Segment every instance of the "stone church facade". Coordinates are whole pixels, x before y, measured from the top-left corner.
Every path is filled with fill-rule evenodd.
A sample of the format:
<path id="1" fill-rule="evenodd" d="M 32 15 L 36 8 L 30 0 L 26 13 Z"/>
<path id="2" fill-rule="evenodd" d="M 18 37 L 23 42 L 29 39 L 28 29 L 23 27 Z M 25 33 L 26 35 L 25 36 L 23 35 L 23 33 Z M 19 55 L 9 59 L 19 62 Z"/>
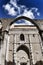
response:
<path id="1" fill-rule="evenodd" d="M 9 31 L 7 31 L 5 30 L 3 34 L 2 32 L 2 36 L 4 34 L 3 38 L 4 39 L 0 40 L 0 65 L 34 65 L 38 62 L 36 61 L 41 61 L 39 60 L 43 61 L 43 52 L 42 47 L 43 49 L 42 43 L 43 43 L 38 30 L 36 26 L 22 25 L 16 25 L 12 28 L 9 28 Z M 1 39 L 1 34 L 0 37 Z M 0 28 L 0 30 L 1 30 L 1 29 Z"/>

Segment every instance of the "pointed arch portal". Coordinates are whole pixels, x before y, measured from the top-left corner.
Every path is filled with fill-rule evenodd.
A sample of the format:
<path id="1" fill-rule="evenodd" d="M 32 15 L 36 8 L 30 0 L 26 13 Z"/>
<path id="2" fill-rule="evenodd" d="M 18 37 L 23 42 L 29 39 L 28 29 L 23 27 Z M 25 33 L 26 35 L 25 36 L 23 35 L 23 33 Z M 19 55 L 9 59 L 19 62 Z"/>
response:
<path id="1" fill-rule="evenodd" d="M 18 51 L 22 50 L 26 52 L 28 56 L 29 60 L 30 59 L 30 55 L 28 47 L 24 45 L 22 45 L 18 47 L 16 51 L 18 52 Z"/>

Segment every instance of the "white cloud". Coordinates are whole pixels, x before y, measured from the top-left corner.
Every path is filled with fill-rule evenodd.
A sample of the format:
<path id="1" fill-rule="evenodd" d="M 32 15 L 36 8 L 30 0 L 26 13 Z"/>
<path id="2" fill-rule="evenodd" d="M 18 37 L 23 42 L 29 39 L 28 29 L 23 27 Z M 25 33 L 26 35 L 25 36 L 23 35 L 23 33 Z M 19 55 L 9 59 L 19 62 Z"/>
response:
<path id="1" fill-rule="evenodd" d="M 9 4 L 7 4 L 5 5 L 2 6 L 6 9 L 4 10 L 8 10 L 9 11 L 11 7 L 11 5 Z"/>
<path id="2" fill-rule="evenodd" d="M 4 5 L 2 6 L 6 9 L 4 10 L 7 10 L 9 15 L 13 16 L 17 15 L 17 12 L 13 9 L 15 8 L 10 6 L 12 5 L 9 4 Z"/>
<path id="3" fill-rule="evenodd" d="M 30 9 L 29 11 L 26 9 L 25 8 L 23 15 L 24 16 L 28 17 L 32 19 L 36 18 L 35 17 L 32 11 Z"/>
<path id="4" fill-rule="evenodd" d="M 25 23 L 19 23 L 19 25 L 34 25 L 30 22 L 25 20 Z M 13 27 L 14 25 L 18 25 L 18 23 L 14 23 Z"/>
<path id="5" fill-rule="evenodd" d="M 35 8 L 36 7 L 32 8 L 29 10 L 29 8 L 26 8 L 26 6 L 22 5 L 19 6 L 17 5 L 17 0 L 10 0 L 10 2 L 5 5 L 3 5 L 4 9 L 8 12 L 9 15 L 11 15 L 11 16 L 16 16 L 17 15 L 17 12 L 19 14 L 18 16 L 25 16 L 31 18 L 31 19 L 34 19 L 35 17 L 34 13 L 36 13 L 37 16 L 40 16 L 40 13 L 38 12 L 38 8 Z M 31 23 L 27 21 L 25 21 L 25 23 L 22 23 L 22 24 L 28 24 L 31 25 Z M 22 15 L 21 12 L 23 10 Z M 17 11 L 15 10 L 16 7 Z M 16 22 L 15 24 L 17 24 Z M 9 3 L 11 3 L 9 4 Z M 13 5 L 13 6 L 12 6 Z M 20 24 L 21 24 L 21 23 Z"/>
<path id="6" fill-rule="evenodd" d="M 10 27 L 10 28 L 14 28 L 15 25 L 33 25 L 31 22 L 27 21 L 24 22 L 26 23 L 18 23 L 20 24 L 16 23 L 12 24 Z"/>
<path id="7" fill-rule="evenodd" d="M 34 10 L 33 14 L 34 12 L 38 15 L 36 16 L 40 16 L 40 13 L 38 12 L 38 8 L 34 8 L 36 7 L 32 8 L 31 9 L 32 12 Z"/>
<path id="8" fill-rule="evenodd" d="M 37 15 L 40 16 L 40 14 L 41 13 L 37 12 Z"/>
<path id="9" fill-rule="evenodd" d="M 14 7 L 13 7 L 10 9 L 9 10 L 8 14 L 13 16 L 17 15 L 17 13 L 14 9 Z"/>
<path id="10" fill-rule="evenodd" d="M 34 8 L 36 7 L 30 9 L 33 10 L 36 12 L 38 11 L 38 8 Z"/>
<path id="11" fill-rule="evenodd" d="M 17 4 L 16 0 L 10 0 L 10 2 L 14 7 L 18 7 Z"/>
<path id="12" fill-rule="evenodd" d="M 34 8 L 36 7 L 30 9 L 29 11 L 28 8 L 27 8 L 23 5 L 18 6 L 17 4 L 17 0 L 10 0 L 10 2 L 5 5 L 3 5 L 4 9 L 7 10 L 9 15 L 13 16 L 17 15 L 18 12 L 19 15 L 23 15 L 28 17 L 32 19 L 34 19 L 35 18 L 34 13 L 35 12 L 31 12 L 34 10 L 39 17 L 40 15 L 40 13 L 36 11 L 38 11 L 38 8 Z M 22 14 L 20 13 L 23 8 L 24 10 L 24 12 Z M 15 11 L 15 8 L 19 10 Z M 12 4 L 13 6 L 14 7 L 11 6 Z M 10 4 L 9 5 L 9 3 L 10 3 Z"/>

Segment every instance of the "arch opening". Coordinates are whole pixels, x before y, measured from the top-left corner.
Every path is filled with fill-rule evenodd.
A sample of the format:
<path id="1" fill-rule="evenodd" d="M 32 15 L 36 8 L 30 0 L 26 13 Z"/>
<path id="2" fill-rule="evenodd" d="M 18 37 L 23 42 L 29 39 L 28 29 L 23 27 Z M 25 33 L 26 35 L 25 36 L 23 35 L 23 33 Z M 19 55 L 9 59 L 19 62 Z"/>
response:
<path id="1" fill-rule="evenodd" d="M 17 21 L 20 20 L 24 19 L 25 20 L 29 21 L 33 24 L 39 29 L 40 29 L 38 25 L 31 19 L 27 17 L 23 16 L 22 16 L 15 18 L 14 21 L 13 20 L 10 24 L 10 26 Z"/>
<path id="2" fill-rule="evenodd" d="M 39 27 L 36 22 L 29 18 L 24 16 L 22 16 L 15 18 L 14 21 L 13 21 L 9 24 L 10 26 L 17 21 L 23 19 L 29 21 L 33 24 L 35 25 L 38 30 L 38 32 L 40 35 L 42 42 L 43 40 L 42 33 L 40 28 Z"/>
<path id="3" fill-rule="evenodd" d="M 28 56 L 29 60 L 30 59 L 30 55 L 29 50 L 27 47 L 28 46 L 22 45 L 18 47 L 16 51 L 19 52 L 17 51 L 22 50 L 26 52 Z"/>

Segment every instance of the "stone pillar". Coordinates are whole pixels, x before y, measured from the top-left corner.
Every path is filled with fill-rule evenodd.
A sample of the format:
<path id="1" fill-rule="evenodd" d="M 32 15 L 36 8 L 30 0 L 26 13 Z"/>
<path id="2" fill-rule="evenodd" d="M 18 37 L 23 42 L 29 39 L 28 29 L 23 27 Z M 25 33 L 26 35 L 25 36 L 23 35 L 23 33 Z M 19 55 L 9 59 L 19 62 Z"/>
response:
<path id="1" fill-rule="evenodd" d="M 17 65 L 20 65 L 20 61 L 17 61 Z"/>
<path id="2" fill-rule="evenodd" d="M 0 65 L 1 65 L 1 51 L 3 43 L 2 44 L 3 40 L 2 29 L 2 25 L 0 25 Z"/>
<path id="3" fill-rule="evenodd" d="M 32 50 L 33 50 L 32 47 L 32 43 L 28 42 L 31 44 L 29 44 L 30 48 L 30 65 L 33 65 L 34 62 Z"/>
<path id="4" fill-rule="evenodd" d="M 0 65 L 1 65 L 1 50 L 2 44 L 2 40 L 0 40 Z"/>
<path id="5" fill-rule="evenodd" d="M 8 63 L 8 59 L 9 49 L 9 38 L 10 40 L 9 34 L 7 40 L 7 45 L 6 56 L 6 60 Z"/>
<path id="6" fill-rule="evenodd" d="M 33 34 L 35 35 L 29 35 L 31 47 L 32 47 L 32 56 L 33 64 L 34 64 L 38 61 L 42 60 L 42 56 L 40 43 L 39 39 L 39 35 L 37 34 Z"/>
<path id="7" fill-rule="evenodd" d="M 28 65 L 30 65 L 30 59 L 28 59 L 27 64 Z"/>
<path id="8" fill-rule="evenodd" d="M 4 40 L 2 45 L 1 54 L 1 65 L 5 65 L 6 54 L 7 46 L 7 41 L 8 37 L 7 39 L 8 35 L 7 37 L 7 31 L 5 31 L 4 34 Z"/>
<path id="9" fill-rule="evenodd" d="M 10 64 L 8 63 L 13 64 L 13 43 L 14 45 L 13 39 L 13 35 L 11 34 L 8 36 L 10 37 L 9 41 L 9 45 L 8 54 L 8 60 L 7 58 L 8 62 L 7 60 L 8 65 Z"/>
<path id="10" fill-rule="evenodd" d="M 42 62 L 43 60 L 43 38 L 42 40 Z M 42 33 L 42 39 L 43 37 L 43 31 Z"/>
<path id="11" fill-rule="evenodd" d="M 14 37 L 14 59 L 15 65 L 17 63 L 17 59 L 16 48 L 16 34 Z"/>

